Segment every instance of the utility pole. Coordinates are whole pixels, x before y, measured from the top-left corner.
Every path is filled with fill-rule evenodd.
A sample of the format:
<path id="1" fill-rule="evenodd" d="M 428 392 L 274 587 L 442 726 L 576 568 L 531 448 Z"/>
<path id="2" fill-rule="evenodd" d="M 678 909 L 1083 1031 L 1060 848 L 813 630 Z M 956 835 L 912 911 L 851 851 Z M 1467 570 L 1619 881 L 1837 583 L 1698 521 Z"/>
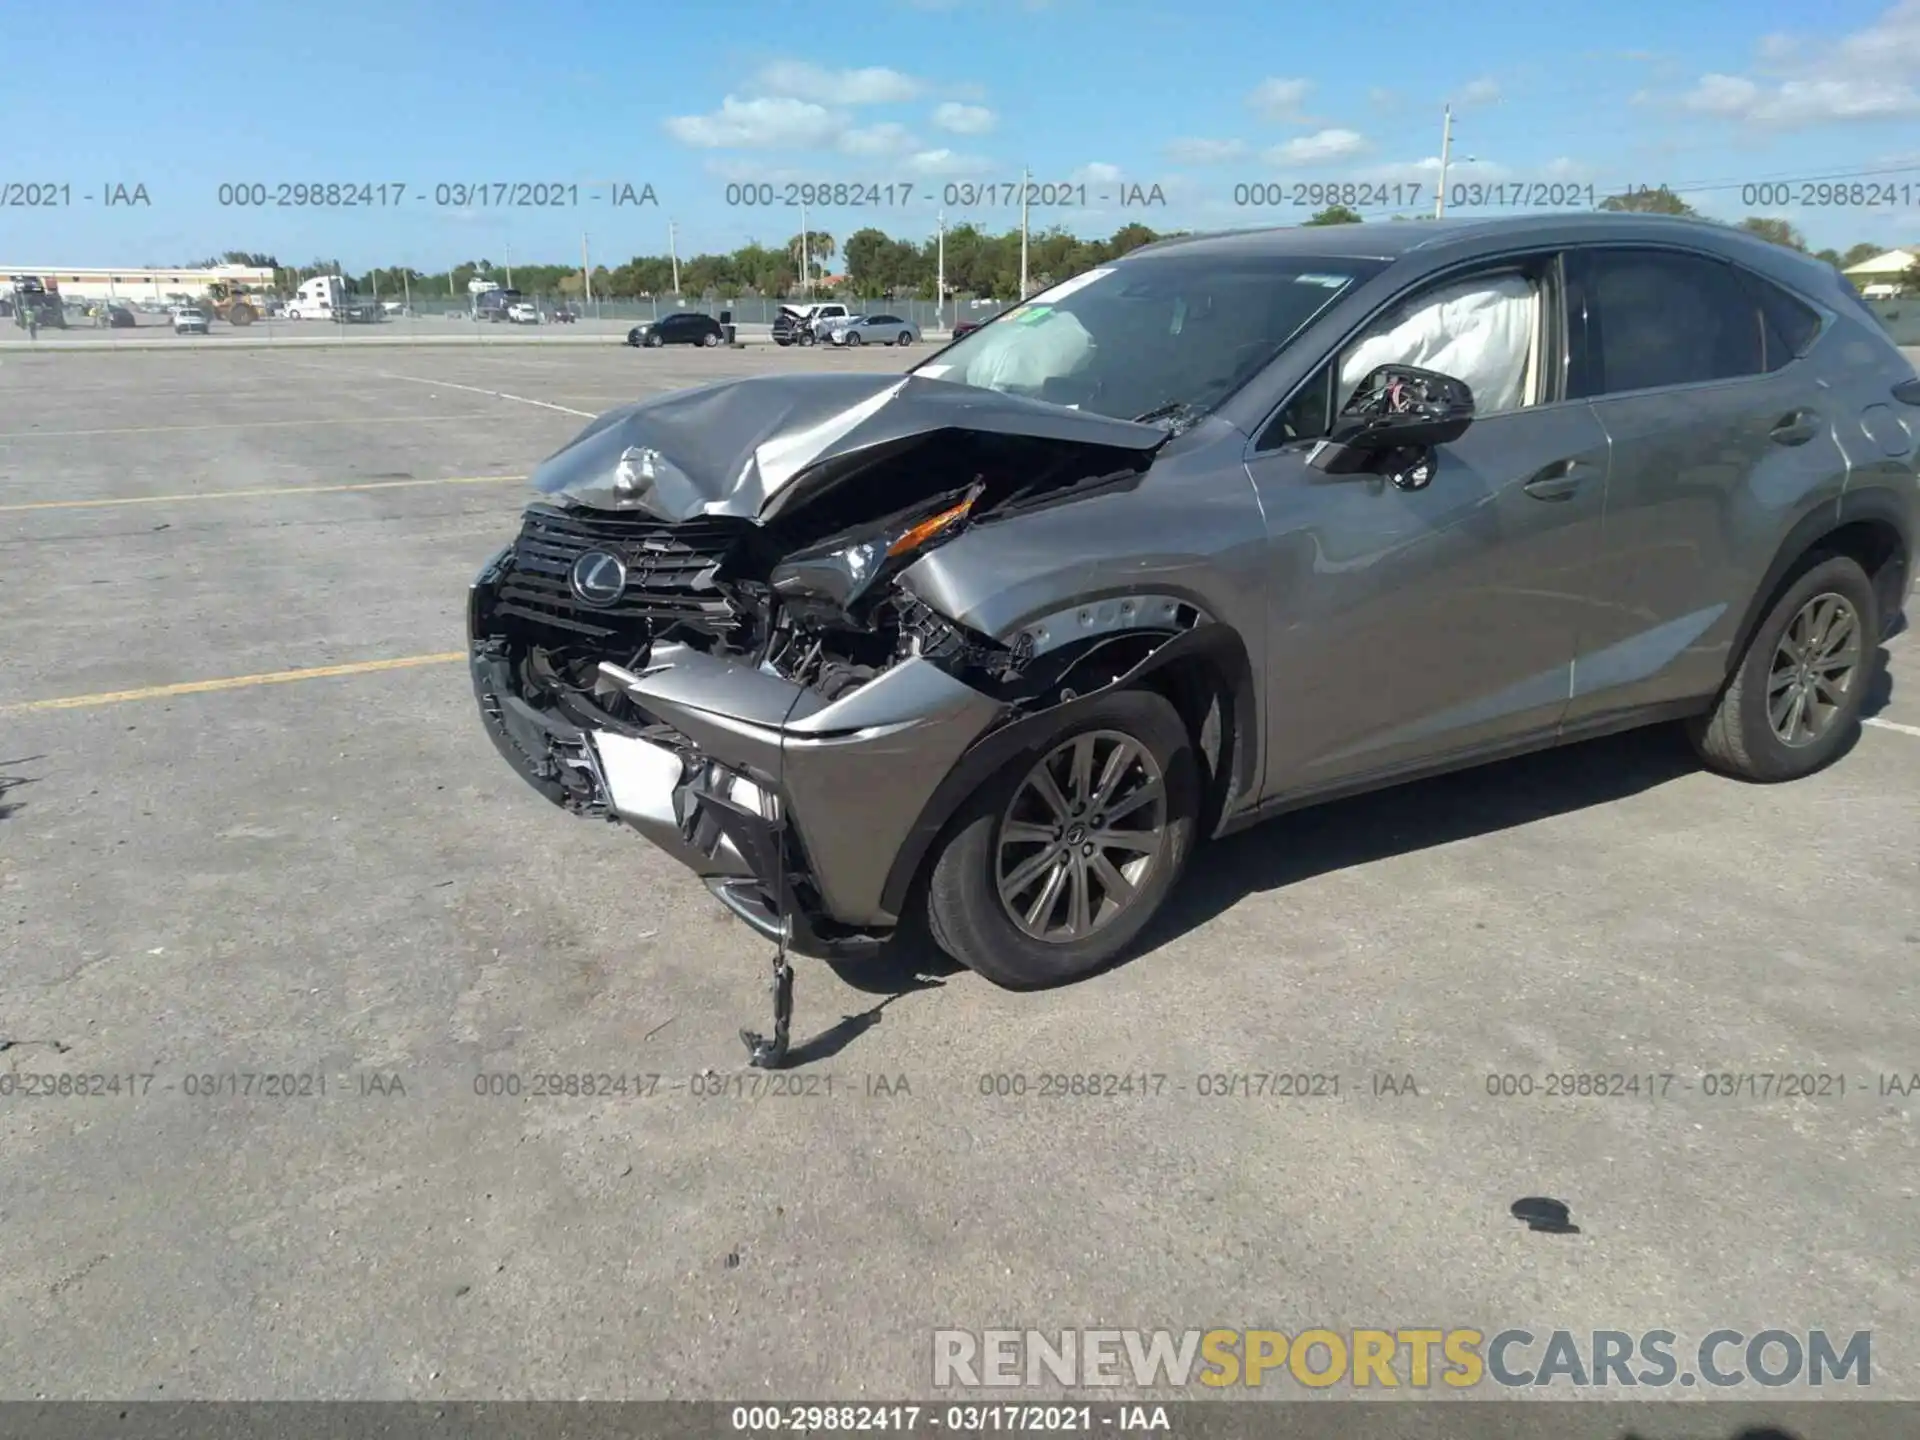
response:
<path id="1" fill-rule="evenodd" d="M 511 290 L 513 286 L 511 268 L 511 247 L 509 243 L 505 248 L 506 289 Z"/>
<path id="2" fill-rule="evenodd" d="M 802 200 L 801 207 L 802 230 L 801 235 L 800 278 L 803 299 L 810 296 L 810 248 L 805 204 Z"/>
<path id="3" fill-rule="evenodd" d="M 1020 298 L 1023 302 L 1029 294 L 1028 273 L 1029 228 L 1028 219 L 1028 195 L 1030 170 L 1023 168 L 1021 187 L 1021 256 L 1020 279 Z"/>
<path id="4" fill-rule="evenodd" d="M 591 286 L 591 274 L 589 266 L 588 235 L 583 231 L 581 247 L 583 290 L 584 303 L 590 306 L 593 301 Z"/>
<path id="5" fill-rule="evenodd" d="M 944 307 L 946 290 L 944 275 L 944 208 L 938 212 L 937 268 L 936 289 L 936 309 L 937 328 L 944 328 L 947 324 Z"/>
<path id="6" fill-rule="evenodd" d="M 671 259 L 673 290 L 677 300 L 680 293 L 680 280 L 677 257 L 677 228 L 675 222 L 669 221 L 670 261 Z"/>
<path id="7" fill-rule="evenodd" d="M 1439 175 L 1434 214 L 1436 219 L 1444 218 L 1447 189 L 1447 180 L 1450 157 L 1451 127 L 1451 108 L 1449 104 L 1444 110 L 1443 125 L 1443 137 L 1440 155 Z"/>

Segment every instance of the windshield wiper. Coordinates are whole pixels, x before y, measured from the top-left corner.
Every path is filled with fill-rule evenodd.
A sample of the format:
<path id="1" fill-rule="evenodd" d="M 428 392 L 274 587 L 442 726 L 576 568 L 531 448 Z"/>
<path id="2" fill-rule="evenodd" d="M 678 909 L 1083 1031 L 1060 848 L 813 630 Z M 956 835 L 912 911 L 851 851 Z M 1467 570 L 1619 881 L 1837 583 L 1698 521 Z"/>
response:
<path id="1" fill-rule="evenodd" d="M 1177 400 L 1154 408 L 1132 418 L 1132 423 L 1151 423 L 1164 420 L 1182 421 L 1198 419 L 1206 412 L 1200 407 L 1191 401 Z M 1167 428 L 1177 429 L 1177 424 Z"/>

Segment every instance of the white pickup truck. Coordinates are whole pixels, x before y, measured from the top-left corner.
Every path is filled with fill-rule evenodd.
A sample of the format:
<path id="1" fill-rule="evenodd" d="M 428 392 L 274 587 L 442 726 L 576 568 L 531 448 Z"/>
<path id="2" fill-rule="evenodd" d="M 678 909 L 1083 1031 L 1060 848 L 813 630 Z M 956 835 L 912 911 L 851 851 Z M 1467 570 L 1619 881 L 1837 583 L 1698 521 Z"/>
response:
<path id="1" fill-rule="evenodd" d="M 782 306 L 772 325 L 772 337 L 776 345 L 809 345 L 827 340 L 833 330 L 852 318 L 848 307 L 841 303 L 828 302 L 797 306 Z"/>

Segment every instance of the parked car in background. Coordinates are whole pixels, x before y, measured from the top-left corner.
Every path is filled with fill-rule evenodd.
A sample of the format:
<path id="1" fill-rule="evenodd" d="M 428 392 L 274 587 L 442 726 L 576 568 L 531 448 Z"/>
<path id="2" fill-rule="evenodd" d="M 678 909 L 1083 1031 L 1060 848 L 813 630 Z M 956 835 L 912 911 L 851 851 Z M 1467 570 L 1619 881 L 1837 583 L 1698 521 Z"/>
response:
<path id="1" fill-rule="evenodd" d="M 193 306 L 182 306 L 175 310 L 173 316 L 173 327 L 176 334 L 186 334 L 190 333 L 205 334 L 210 333 L 210 317 L 206 311 Z"/>
<path id="2" fill-rule="evenodd" d="M 1132 947 L 1171 893 L 1197 844 L 1300 806 L 1654 722 L 1679 721 L 1710 769 L 1752 781 L 1814 774 L 1851 746 L 1912 584 L 1920 523 L 1920 377 L 1834 267 L 1717 223 L 1594 213 L 1231 233 L 1154 242 L 1033 300 L 906 374 L 767 374 L 652 398 L 604 415 L 538 468 L 519 534 L 480 571 L 467 610 L 478 712 L 501 755 L 543 796 L 580 814 L 622 819 L 692 870 L 758 933 L 828 957 L 872 947 L 919 909 L 945 951 L 993 981 L 1024 988 L 1089 974 Z"/>
<path id="3" fill-rule="evenodd" d="M 696 312 L 682 312 L 663 317 L 656 321 L 643 322 L 630 329 L 626 342 L 630 346 L 656 347 L 673 344 L 700 345 L 710 347 L 719 346 L 724 340 L 724 330 L 718 321 L 711 316 Z"/>
<path id="4" fill-rule="evenodd" d="M 135 328 L 138 323 L 137 318 L 131 309 L 124 305 L 116 303 L 110 303 L 101 307 L 96 313 L 95 318 L 96 326 L 102 328 Z"/>
<path id="5" fill-rule="evenodd" d="M 537 324 L 540 320 L 539 310 L 532 302 L 522 300 L 511 305 L 507 308 L 507 318 L 510 323 L 519 324 Z"/>
<path id="6" fill-rule="evenodd" d="M 555 308 L 551 313 L 549 319 L 555 323 L 576 323 L 580 317 L 580 313 L 570 306 L 562 305 Z"/>
<path id="7" fill-rule="evenodd" d="M 980 328 L 984 322 L 970 319 L 957 321 L 953 328 L 952 338 L 958 339 Z"/>
<path id="8" fill-rule="evenodd" d="M 772 325 L 772 337 L 776 345 L 811 345 L 826 340 L 832 328 L 851 318 L 847 306 L 836 301 L 798 306 L 782 306 Z"/>
<path id="9" fill-rule="evenodd" d="M 915 343 L 920 336 L 909 322 L 891 315 L 855 316 L 843 324 L 835 326 L 829 333 L 829 340 L 835 345 L 855 347 L 871 344 L 905 346 Z"/>

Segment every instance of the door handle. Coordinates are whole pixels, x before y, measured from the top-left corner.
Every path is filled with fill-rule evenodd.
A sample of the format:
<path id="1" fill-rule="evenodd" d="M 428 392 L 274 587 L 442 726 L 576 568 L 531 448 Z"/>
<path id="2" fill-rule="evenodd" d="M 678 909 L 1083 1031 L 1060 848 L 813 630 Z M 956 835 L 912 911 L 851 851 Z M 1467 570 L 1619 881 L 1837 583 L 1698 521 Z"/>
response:
<path id="1" fill-rule="evenodd" d="M 1555 501 L 1567 499 L 1574 495 L 1582 484 L 1577 461 L 1569 459 L 1556 462 L 1544 467 L 1524 483 L 1525 492 L 1537 499 Z"/>
<path id="2" fill-rule="evenodd" d="M 1769 432 L 1769 438 L 1777 444 L 1795 446 L 1806 443 L 1818 434 L 1820 418 L 1816 412 L 1804 409 L 1797 409 L 1782 417 Z"/>

